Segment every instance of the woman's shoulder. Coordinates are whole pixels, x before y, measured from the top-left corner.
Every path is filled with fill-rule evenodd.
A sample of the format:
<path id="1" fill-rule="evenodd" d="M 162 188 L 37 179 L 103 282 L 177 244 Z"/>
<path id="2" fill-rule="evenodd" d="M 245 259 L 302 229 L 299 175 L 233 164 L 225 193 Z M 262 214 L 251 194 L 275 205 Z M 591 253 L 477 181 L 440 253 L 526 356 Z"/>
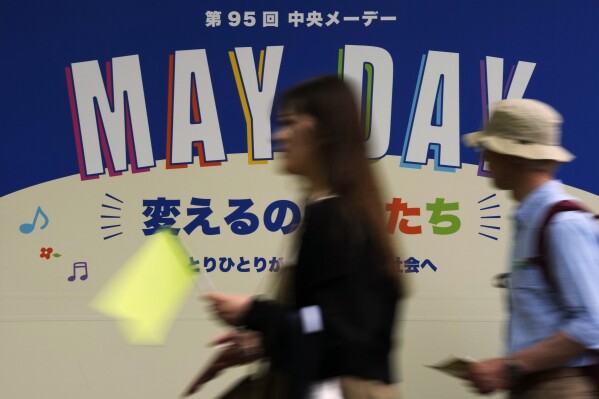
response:
<path id="1" fill-rule="evenodd" d="M 336 196 L 327 196 L 311 201 L 306 204 L 306 216 L 313 216 L 318 218 L 327 217 L 338 217 L 341 213 L 342 201 L 340 197 Z"/>

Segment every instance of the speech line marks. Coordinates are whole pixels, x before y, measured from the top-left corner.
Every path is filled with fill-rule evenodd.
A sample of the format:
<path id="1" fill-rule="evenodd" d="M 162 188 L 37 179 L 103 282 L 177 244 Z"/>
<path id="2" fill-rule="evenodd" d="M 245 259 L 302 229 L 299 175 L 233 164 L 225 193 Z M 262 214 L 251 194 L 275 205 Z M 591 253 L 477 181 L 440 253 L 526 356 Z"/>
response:
<path id="1" fill-rule="evenodd" d="M 43 230 L 48 226 L 49 222 L 49 218 L 42 210 L 41 206 L 38 206 L 36 211 L 34 215 L 33 221 L 30 223 L 24 223 L 20 225 L 19 229 L 22 234 L 28 234 L 32 233 L 35 229 L 37 221 L 40 215 L 44 221 L 42 225 L 38 229 Z"/>
<path id="2" fill-rule="evenodd" d="M 485 202 L 496 197 L 495 193 L 478 201 L 482 215 L 480 216 L 481 222 L 480 227 L 482 231 L 478 233 L 480 236 L 497 241 L 499 238 L 491 234 L 496 234 L 495 232 L 500 230 L 500 226 L 493 224 L 501 219 L 501 216 L 496 214 L 496 209 L 500 208 L 500 204 L 492 204 Z"/>
<path id="3" fill-rule="evenodd" d="M 105 192 L 105 196 L 109 199 L 110 205 L 105 203 L 102 204 L 102 208 L 104 208 L 104 212 L 108 213 L 110 212 L 112 214 L 102 214 L 100 219 L 106 219 L 105 224 L 101 228 L 107 235 L 102 239 L 107 240 L 120 235 L 124 233 L 122 231 L 118 231 L 122 227 L 119 221 L 121 217 L 119 214 L 122 210 L 121 205 L 125 203 L 116 197 L 109 194 Z"/>

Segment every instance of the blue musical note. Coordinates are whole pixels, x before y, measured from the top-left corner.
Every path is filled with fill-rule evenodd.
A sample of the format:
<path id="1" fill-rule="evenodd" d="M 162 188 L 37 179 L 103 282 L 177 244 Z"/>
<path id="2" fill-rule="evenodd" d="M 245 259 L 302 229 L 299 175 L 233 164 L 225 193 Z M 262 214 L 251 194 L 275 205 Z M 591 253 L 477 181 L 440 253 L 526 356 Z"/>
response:
<path id="1" fill-rule="evenodd" d="M 34 230 L 37 219 L 40 214 L 44 218 L 44 222 L 42 226 L 40 226 L 40 230 L 44 230 L 47 226 L 49 222 L 48 216 L 43 212 L 40 206 L 39 205 L 35 214 L 34 219 L 32 223 L 27 223 L 21 224 L 19 230 L 24 234 L 30 234 Z"/>

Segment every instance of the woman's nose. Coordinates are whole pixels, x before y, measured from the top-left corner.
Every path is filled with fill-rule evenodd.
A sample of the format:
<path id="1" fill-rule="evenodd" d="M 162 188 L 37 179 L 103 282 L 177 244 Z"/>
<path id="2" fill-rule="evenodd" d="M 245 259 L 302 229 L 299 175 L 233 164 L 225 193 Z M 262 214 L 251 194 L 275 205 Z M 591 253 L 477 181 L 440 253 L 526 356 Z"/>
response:
<path id="1" fill-rule="evenodd" d="M 273 133 L 272 140 L 275 145 L 276 150 L 284 150 L 284 145 L 286 142 L 288 138 L 287 129 L 283 128 L 279 128 L 274 134 Z"/>
<path id="2" fill-rule="evenodd" d="M 291 129 L 288 127 L 282 127 L 276 131 L 274 135 L 274 139 L 275 141 L 283 143 L 289 141 L 289 140 L 291 133 Z"/>

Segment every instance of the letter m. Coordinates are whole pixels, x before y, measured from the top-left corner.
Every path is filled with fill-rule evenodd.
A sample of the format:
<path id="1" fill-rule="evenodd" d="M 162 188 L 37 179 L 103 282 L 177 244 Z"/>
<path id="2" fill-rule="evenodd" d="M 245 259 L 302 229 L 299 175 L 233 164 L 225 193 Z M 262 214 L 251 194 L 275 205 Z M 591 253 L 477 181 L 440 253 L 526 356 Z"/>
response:
<path id="1" fill-rule="evenodd" d="M 119 175 L 131 164 L 133 173 L 146 171 L 155 165 L 152 148 L 139 60 L 137 55 L 114 58 L 106 64 L 106 85 L 104 85 L 98 61 L 74 63 L 66 69 L 67 80 L 81 179 L 84 180 L 94 178 L 105 173 L 103 157 L 110 176 Z"/>

